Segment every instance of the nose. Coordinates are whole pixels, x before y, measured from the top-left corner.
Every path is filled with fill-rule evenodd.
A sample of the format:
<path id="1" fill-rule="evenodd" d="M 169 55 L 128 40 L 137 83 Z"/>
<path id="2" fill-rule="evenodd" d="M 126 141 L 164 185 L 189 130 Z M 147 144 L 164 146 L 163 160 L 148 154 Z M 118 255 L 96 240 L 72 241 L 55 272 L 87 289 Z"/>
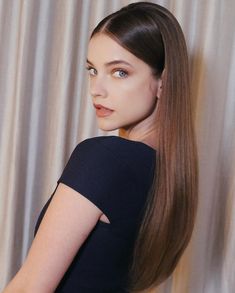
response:
<path id="1" fill-rule="evenodd" d="M 101 97 L 105 98 L 107 96 L 107 92 L 104 81 L 101 77 L 96 76 L 90 79 L 90 93 L 92 97 Z"/>

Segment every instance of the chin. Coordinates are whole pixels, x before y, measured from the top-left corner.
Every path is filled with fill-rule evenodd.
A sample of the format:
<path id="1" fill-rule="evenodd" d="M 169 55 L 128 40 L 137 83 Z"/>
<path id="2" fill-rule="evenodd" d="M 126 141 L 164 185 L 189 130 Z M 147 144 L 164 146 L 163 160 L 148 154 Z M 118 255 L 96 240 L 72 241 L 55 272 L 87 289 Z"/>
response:
<path id="1" fill-rule="evenodd" d="M 110 125 L 110 123 L 104 124 L 106 123 L 98 123 L 98 128 L 103 131 L 114 131 L 119 129 L 121 127 L 114 125 Z"/>
<path id="2" fill-rule="evenodd" d="M 115 131 L 119 129 L 120 128 L 103 127 L 101 127 L 99 126 L 98 128 L 103 131 L 109 132 L 110 131 Z"/>

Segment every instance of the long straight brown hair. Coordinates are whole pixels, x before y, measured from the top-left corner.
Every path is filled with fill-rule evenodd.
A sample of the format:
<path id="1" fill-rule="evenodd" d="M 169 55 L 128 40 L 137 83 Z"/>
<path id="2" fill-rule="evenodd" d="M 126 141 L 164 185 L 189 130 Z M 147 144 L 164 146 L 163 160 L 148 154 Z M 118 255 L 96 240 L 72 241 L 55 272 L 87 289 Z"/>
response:
<path id="1" fill-rule="evenodd" d="M 195 220 L 197 203 L 198 183 L 197 156 L 191 105 L 190 86 L 187 50 L 183 33 L 178 22 L 172 14 L 162 6 L 148 2 L 138 2 L 129 5 L 103 19 L 93 31 L 91 38 L 98 33 L 106 34 L 116 41 L 123 47 L 150 66 L 157 79 L 162 77 L 162 94 L 158 101 L 157 122 L 158 150 L 157 150 L 155 174 L 153 184 L 150 190 L 144 215 L 135 245 L 132 266 L 130 270 L 130 283 L 129 290 L 134 293 L 155 287 L 165 280 L 174 270 L 191 237 Z"/>

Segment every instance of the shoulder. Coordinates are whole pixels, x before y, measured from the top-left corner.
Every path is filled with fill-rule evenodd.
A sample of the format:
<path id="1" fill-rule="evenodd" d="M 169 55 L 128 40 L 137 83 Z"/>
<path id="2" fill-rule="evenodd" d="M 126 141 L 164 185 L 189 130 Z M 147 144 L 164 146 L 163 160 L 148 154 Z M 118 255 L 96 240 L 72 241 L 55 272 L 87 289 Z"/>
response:
<path id="1" fill-rule="evenodd" d="M 123 148 L 123 142 L 119 141 L 119 137 L 111 136 L 101 136 L 87 139 L 79 143 L 74 150 L 71 155 L 63 172 L 63 176 L 71 177 L 75 176 L 77 177 L 84 178 L 85 176 L 89 179 L 93 177 L 97 179 L 102 177 L 106 178 L 115 174 L 119 174 L 121 169 L 123 168 L 123 161 L 120 157 L 120 148 Z"/>
<path id="2" fill-rule="evenodd" d="M 156 152 L 151 148 L 145 144 L 141 142 L 134 141 L 122 138 L 118 136 L 100 136 L 98 137 L 88 138 L 77 145 L 71 156 L 69 161 L 73 163 L 74 166 L 82 166 L 84 165 L 86 169 L 89 166 L 100 169 L 102 169 L 102 174 L 105 169 L 108 173 L 111 168 L 113 173 L 115 168 L 117 172 L 120 172 L 120 169 L 124 169 L 125 172 L 129 172 L 137 174 L 141 176 L 144 175 L 141 173 L 149 173 L 155 166 Z"/>
<path id="3" fill-rule="evenodd" d="M 80 153 L 87 154 L 92 156 L 96 156 L 97 154 L 106 156 L 107 157 L 115 157 L 120 160 L 124 155 L 126 161 L 128 155 L 130 161 L 134 157 L 138 156 L 139 160 L 143 157 L 151 157 L 155 156 L 154 150 L 149 147 L 141 142 L 133 141 L 117 136 L 101 136 L 97 137 L 89 138 L 85 140 L 78 144 L 74 151 L 74 152 L 78 154 Z"/>
<path id="4" fill-rule="evenodd" d="M 114 159 L 118 157 L 118 153 L 120 152 L 121 148 L 125 147 L 121 141 L 120 142 L 119 137 L 111 136 L 100 136 L 98 137 L 89 138 L 85 140 L 84 140 L 77 145 L 73 152 L 71 156 L 71 158 L 76 159 L 74 158 L 79 158 L 80 161 L 86 161 L 87 164 L 90 161 L 95 162 L 104 160 L 104 159 L 113 161 Z"/>
<path id="5" fill-rule="evenodd" d="M 96 137 L 90 138 L 84 140 L 78 144 L 76 148 L 81 149 L 88 149 L 94 150 L 94 146 L 96 148 L 102 149 L 100 148 L 113 150 L 117 149 L 124 148 L 128 147 L 128 142 L 131 142 L 128 140 L 124 139 L 117 136 L 100 136 Z"/>
<path id="6" fill-rule="evenodd" d="M 76 190 L 91 201 L 107 215 L 110 215 L 111 205 L 115 210 L 119 204 L 123 203 L 127 200 L 131 201 L 139 193 L 145 194 L 149 186 L 152 179 L 152 171 L 154 167 L 154 152 L 150 150 L 147 146 L 141 143 L 123 139 L 117 136 L 101 136 L 87 139 L 78 144 L 74 150 L 58 182 L 61 182 Z M 141 199 L 143 195 L 139 195 Z M 123 208 L 122 204 L 119 208 Z"/>
<path id="7" fill-rule="evenodd" d="M 72 154 L 73 159 L 78 156 L 79 160 L 86 161 L 98 162 L 103 160 L 107 160 L 110 162 L 117 161 L 119 164 L 123 154 L 125 153 L 130 155 L 135 148 L 130 141 L 121 138 L 117 136 L 100 136 L 98 137 L 89 138 L 79 143 L 76 147 Z"/>
<path id="8" fill-rule="evenodd" d="M 70 176 L 73 173 L 81 176 L 89 173 L 89 178 L 91 178 L 91 174 L 100 177 L 103 175 L 107 178 L 116 176 L 120 179 L 121 174 L 125 172 L 125 176 L 138 177 L 146 176 L 147 174 L 151 173 L 154 168 L 156 155 L 155 151 L 143 143 L 129 140 L 116 136 L 100 136 L 87 139 L 78 144 L 72 153 L 65 169 Z"/>
<path id="9" fill-rule="evenodd" d="M 130 193 L 135 189 L 136 183 L 136 178 L 129 163 L 126 163 L 122 156 L 120 154 L 124 144 L 127 146 L 128 142 L 120 141 L 119 137 L 109 136 L 106 137 L 102 136 L 87 139 L 78 144 L 74 150 L 63 171 L 58 183 L 63 183 L 72 188 L 87 198 L 103 211 L 106 215 L 110 215 L 110 210 L 114 203 L 120 200 L 120 196 L 123 194 Z"/>

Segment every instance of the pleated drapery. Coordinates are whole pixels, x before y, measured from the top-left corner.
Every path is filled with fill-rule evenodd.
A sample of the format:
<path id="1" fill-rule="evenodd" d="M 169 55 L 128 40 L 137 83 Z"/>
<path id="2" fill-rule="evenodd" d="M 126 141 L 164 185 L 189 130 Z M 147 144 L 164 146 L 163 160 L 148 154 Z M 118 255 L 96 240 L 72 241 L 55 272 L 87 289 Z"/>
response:
<path id="1" fill-rule="evenodd" d="M 24 260 L 33 237 L 33 232 L 37 217 L 43 205 L 53 191 L 63 168 L 70 154 L 77 143 L 86 138 L 105 134 L 98 130 L 89 94 L 87 75 L 85 68 L 87 46 L 90 32 L 103 17 L 125 5 L 137 1 L 110 0 L 0 0 L 0 291 L 19 268 Z M 179 21 L 185 34 L 189 51 L 195 109 L 196 128 L 199 153 L 200 181 L 199 207 L 196 225 L 192 240 L 173 276 L 158 289 L 159 293 L 233 293 L 235 286 L 235 125 L 235 0 L 162 0 L 153 2 L 160 4 L 172 11 Z"/>

